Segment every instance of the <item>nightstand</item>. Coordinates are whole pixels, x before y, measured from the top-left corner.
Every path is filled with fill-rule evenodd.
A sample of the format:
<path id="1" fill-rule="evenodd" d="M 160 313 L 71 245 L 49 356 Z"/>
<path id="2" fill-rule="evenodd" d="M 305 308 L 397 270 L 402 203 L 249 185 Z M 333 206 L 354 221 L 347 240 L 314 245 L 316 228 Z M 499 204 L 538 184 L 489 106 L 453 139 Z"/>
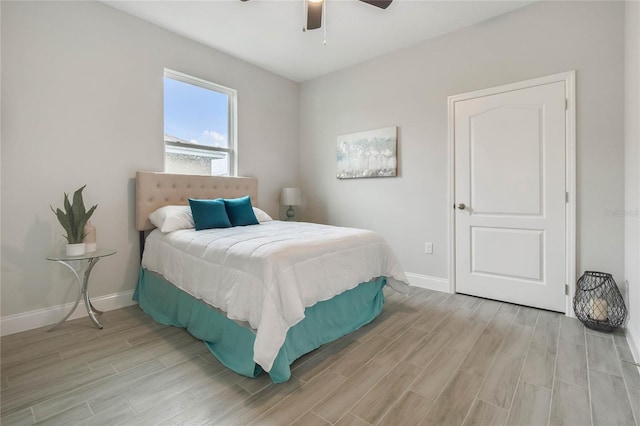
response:
<path id="1" fill-rule="evenodd" d="M 91 252 L 78 256 L 69 256 L 62 252 L 53 254 L 46 257 L 47 260 L 58 262 L 71 270 L 77 281 L 79 288 L 79 294 L 71 310 L 57 323 L 46 331 L 50 331 L 56 328 L 66 321 L 76 309 L 82 297 L 84 297 L 84 303 L 89 316 L 92 321 L 97 328 L 102 329 L 103 327 L 99 322 L 95 315 L 104 313 L 93 306 L 90 299 L 88 289 L 89 280 L 92 269 L 101 258 L 110 256 L 116 253 L 116 250 L 108 249 L 98 249 L 97 251 Z M 84 268 L 83 280 L 80 278 L 80 274 Z"/>

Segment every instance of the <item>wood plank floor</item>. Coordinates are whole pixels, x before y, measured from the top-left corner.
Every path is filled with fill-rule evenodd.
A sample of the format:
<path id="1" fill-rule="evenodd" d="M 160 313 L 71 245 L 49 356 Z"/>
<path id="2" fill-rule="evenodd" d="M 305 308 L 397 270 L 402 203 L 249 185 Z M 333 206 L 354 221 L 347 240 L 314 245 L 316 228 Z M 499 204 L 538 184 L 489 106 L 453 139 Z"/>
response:
<path id="1" fill-rule="evenodd" d="M 415 288 L 407 299 L 389 291 L 383 313 L 372 323 L 295 361 L 292 380 L 275 386 L 265 374 L 256 379 L 247 379 L 224 368 L 206 349 L 204 345 L 180 329 L 158 325 L 135 306 L 108 312 L 102 316 L 103 330 L 94 329 L 87 318 L 71 321 L 51 333 L 37 329 L 1 338 L 1 421 L 2 426 L 40 424 L 63 425 L 161 425 L 247 425 L 379 425 L 638 425 L 640 420 L 640 375 L 637 368 L 623 360 L 633 361 L 623 333 L 605 334 L 585 329 L 580 322 L 554 313 L 462 295 L 451 295 Z"/>

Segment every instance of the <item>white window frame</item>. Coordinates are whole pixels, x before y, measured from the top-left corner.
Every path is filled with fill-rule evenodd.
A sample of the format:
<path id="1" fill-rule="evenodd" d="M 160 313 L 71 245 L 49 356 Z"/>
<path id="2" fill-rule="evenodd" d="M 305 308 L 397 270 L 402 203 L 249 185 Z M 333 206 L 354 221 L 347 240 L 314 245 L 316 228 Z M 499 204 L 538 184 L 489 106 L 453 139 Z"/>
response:
<path id="1" fill-rule="evenodd" d="M 227 95 L 228 99 L 228 148 L 200 145 L 185 144 L 178 142 L 167 143 L 163 140 L 164 151 L 163 162 L 163 169 L 166 170 L 166 160 L 167 146 L 174 147 L 184 152 L 189 152 L 197 155 L 205 151 L 212 152 L 222 152 L 227 153 L 229 160 L 229 176 L 237 176 L 238 163 L 237 146 L 237 91 L 233 89 L 173 70 L 164 68 L 164 77 L 179 81 L 206 89 L 215 91 Z M 163 124 L 164 122 L 164 112 L 163 114 Z"/>

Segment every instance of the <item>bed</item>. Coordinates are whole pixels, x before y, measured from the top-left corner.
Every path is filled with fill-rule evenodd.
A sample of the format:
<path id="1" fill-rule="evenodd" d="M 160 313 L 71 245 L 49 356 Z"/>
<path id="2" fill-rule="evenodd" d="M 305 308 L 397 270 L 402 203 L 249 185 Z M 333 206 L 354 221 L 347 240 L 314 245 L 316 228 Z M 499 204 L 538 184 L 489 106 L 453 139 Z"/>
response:
<path id="1" fill-rule="evenodd" d="M 300 356 L 356 330 L 374 319 L 382 310 L 384 303 L 383 287 L 387 285 L 404 294 L 408 293 L 408 282 L 390 248 L 379 235 L 371 231 L 306 223 L 275 221 L 254 208 L 259 224 L 212 229 L 196 230 L 186 225 L 156 229 L 149 216 L 158 224 L 156 212 L 188 205 L 190 199 L 238 199 L 248 197 L 252 206 L 258 207 L 256 178 L 197 176 L 138 171 L 136 178 L 136 227 L 141 236 L 141 271 L 134 297 L 145 312 L 161 323 L 185 328 L 205 345 L 225 366 L 242 375 L 255 377 L 265 370 L 276 384 L 287 380 L 291 377 L 290 365 Z"/>

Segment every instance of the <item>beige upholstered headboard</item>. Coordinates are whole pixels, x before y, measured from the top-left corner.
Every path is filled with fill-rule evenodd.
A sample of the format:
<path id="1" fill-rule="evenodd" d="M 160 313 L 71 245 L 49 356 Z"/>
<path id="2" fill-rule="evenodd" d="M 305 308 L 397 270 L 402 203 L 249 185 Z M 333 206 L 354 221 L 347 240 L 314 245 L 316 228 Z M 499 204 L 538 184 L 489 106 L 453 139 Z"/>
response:
<path id="1" fill-rule="evenodd" d="M 175 174 L 156 172 L 137 172 L 136 177 L 136 230 L 141 231 L 151 230 L 155 228 L 148 219 L 149 214 L 161 207 L 167 205 L 188 205 L 188 198 L 212 199 L 217 198 L 235 198 L 249 195 L 253 206 L 257 206 L 258 196 L 257 179 L 252 177 L 231 177 L 209 176 Z"/>

